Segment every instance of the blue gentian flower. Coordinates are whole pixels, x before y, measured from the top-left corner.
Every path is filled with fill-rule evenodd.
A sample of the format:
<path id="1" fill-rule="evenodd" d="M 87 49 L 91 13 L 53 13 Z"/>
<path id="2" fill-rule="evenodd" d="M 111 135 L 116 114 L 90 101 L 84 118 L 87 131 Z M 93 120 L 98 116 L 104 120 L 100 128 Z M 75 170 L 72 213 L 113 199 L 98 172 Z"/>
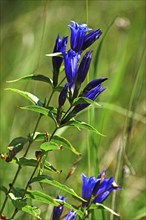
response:
<path id="1" fill-rule="evenodd" d="M 94 30 L 90 29 L 86 24 L 79 24 L 76 22 L 72 21 L 72 24 L 70 25 L 69 26 L 71 30 L 71 42 L 70 40 L 71 47 L 74 51 L 79 52 L 83 51 L 84 50 L 90 46 L 92 44 L 99 38 L 102 33 L 100 29 Z M 91 30 L 93 30 L 88 34 L 86 34 L 86 33 Z"/>
<path id="2" fill-rule="evenodd" d="M 85 79 L 89 69 L 92 58 L 92 53 L 91 51 L 87 51 L 82 60 L 79 66 L 77 76 L 76 83 L 79 84 L 77 83 L 81 84 Z"/>
<path id="3" fill-rule="evenodd" d="M 59 220 L 63 210 L 63 205 L 58 205 L 60 206 L 54 206 L 53 213 L 53 219 L 51 220 Z M 65 200 L 66 202 L 66 197 L 65 197 L 58 195 L 57 198 L 58 199 L 64 202 Z"/>
<path id="4" fill-rule="evenodd" d="M 86 96 L 88 92 L 103 82 L 107 80 L 107 78 L 103 77 L 105 78 L 100 78 L 90 81 L 85 87 L 82 92 L 81 96 Z"/>
<path id="5" fill-rule="evenodd" d="M 94 80 L 87 84 L 87 85 L 84 89 L 81 95 L 79 96 L 87 98 L 93 101 L 97 98 L 100 94 L 101 93 L 106 89 L 104 88 L 103 88 L 101 83 L 98 82 L 102 82 L 106 80 L 108 78 L 103 78 L 95 80 Z M 88 104 L 77 104 L 72 111 L 71 114 L 74 115 L 76 114 L 90 105 L 91 104 L 86 103 Z"/>
<path id="6" fill-rule="evenodd" d="M 78 69 L 78 62 L 80 58 L 80 54 L 75 52 L 76 51 L 70 50 L 69 49 L 68 53 L 65 53 L 64 56 L 65 71 L 68 83 L 71 85 L 74 83 Z"/>
<path id="7" fill-rule="evenodd" d="M 68 214 L 64 220 L 75 220 L 77 215 L 76 212 L 75 212 L 71 210 Z"/>
<path id="8" fill-rule="evenodd" d="M 87 205 L 91 202 L 96 203 L 103 203 L 108 196 L 109 196 L 112 191 L 116 190 L 120 190 L 122 188 L 114 182 L 114 178 L 112 177 L 108 179 L 105 176 L 105 169 L 97 178 L 93 177 L 87 178 L 83 173 L 82 176 L 83 183 L 82 190 L 82 197 L 88 202 L 83 202 L 83 206 L 89 206 Z"/>
<path id="9" fill-rule="evenodd" d="M 68 88 L 69 88 L 69 84 L 67 82 L 64 87 L 60 93 L 58 101 L 59 103 L 59 108 L 61 108 L 64 104 L 66 100 L 67 96 Z"/>
<path id="10" fill-rule="evenodd" d="M 90 201 L 92 194 L 93 191 L 96 184 L 98 180 L 94 177 L 92 176 L 89 178 L 87 178 L 83 173 L 82 175 L 82 179 L 83 183 L 82 188 L 82 198 L 86 200 L 87 200 L 87 202 L 83 202 L 83 206 L 87 206 Z"/>
<path id="11" fill-rule="evenodd" d="M 87 51 L 83 58 L 82 59 L 79 66 L 76 77 L 75 82 L 75 86 L 73 95 L 73 99 L 77 97 L 78 93 L 82 83 L 83 83 L 87 75 L 90 65 L 92 58 L 92 53 L 91 51 Z"/>
<path id="12" fill-rule="evenodd" d="M 70 40 L 71 38 L 70 42 L 72 50 L 76 51 L 77 52 L 81 51 L 83 46 L 84 40 L 85 35 L 87 31 L 92 30 L 85 24 L 80 24 L 80 25 L 76 22 L 72 21 L 72 24 L 71 25 L 67 25 L 70 27 L 71 31 L 71 36 Z"/>
<path id="13" fill-rule="evenodd" d="M 95 30 L 94 30 L 90 32 L 90 33 L 85 36 L 84 41 L 82 48 L 82 50 L 84 50 L 94 43 L 100 36 L 102 33 L 103 32 L 99 29 Z"/>
<path id="14" fill-rule="evenodd" d="M 106 80 L 108 79 L 106 78 L 102 78 L 94 80 L 93 80 L 87 84 L 83 90 L 83 92 L 78 96 L 80 97 L 84 97 L 89 99 L 93 101 L 106 89 L 104 88 L 103 88 L 101 83 L 105 81 Z M 61 123 L 63 124 L 70 120 L 73 117 L 79 112 L 89 106 L 91 104 L 85 103 L 86 104 L 82 103 L 84 104 L 79 104 L 75 105 L 75 106 L 71 112 L 63 119 Z"/>
<path id="15" fill-rule="evenodd" d="M 58 56 L 54 56 L 53 58 L 52 56 L 53 72 L 53 84 L 56 86 L 58 82 L 58 76 L 60 67 L 63 61 L 63 57 Z M 65 53 L 66 49 L 67 41 L 68 41 L 68 37 L 63 37 L 61 41 L 60 36 L 59 34 L 58 37 L 57 37 L 53 52 L 54 53 L 58 52 Z"/>

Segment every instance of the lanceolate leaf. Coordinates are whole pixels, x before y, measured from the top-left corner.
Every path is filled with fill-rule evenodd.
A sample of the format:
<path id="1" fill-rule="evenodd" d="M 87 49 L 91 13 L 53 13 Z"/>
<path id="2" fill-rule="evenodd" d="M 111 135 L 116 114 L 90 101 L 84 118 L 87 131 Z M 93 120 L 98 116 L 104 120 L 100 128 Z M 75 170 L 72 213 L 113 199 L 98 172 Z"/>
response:
<path id="1" fill-rule="evenodd" d="M 73 104 L 74 106 L 78 104 L 91 104 L 101 106 L 101 105 L 97 103 L 97 102 L 85 97 L 79 97 L 75 99 L 74 98 Z"/>
<path id="2" fill-rule="evenodd" d="M 44 168 L 47 170 L 52 171 L 50 172 L 61 173 L 61 171 L 59 171 L 47 161 L 45 160 L 44 164 Z"/>
<path id="3" fill-rule="evenodd" d="M 35 134 L 33 138 L 34 141 L 46 141 L 46 133 L 35 132 Z"/>
<path id="4" fill-rule="evenodd" d="M 31 105 L 29 106 L 19 107 L 20 109 L 25 110 L 31 111 L 42 114 L 43 115 L 50 117 L 52 119 L 53 119 L 54 122 L 57 123 L 56 120 L 56 115 L 55 117 L 56 112 L 55 114 L 55 108 L 46 108 L 41 106 L 35 105 Z"/>
<path id="5" fill-rule="evenodd" d="M 68 126 L 73 126 L 79 129 L 84 129 L 92 131 L 102 136 L 106 136 L 102 134 L 98 131 L 92 126 L 84 122 L 79 121 L 74 119 L 75 120 L 70 120 L 70 121 L 62 125 L 64 126 L 61 127 Z"/>
<path id="6" fill-rule="evenodd" d="M 74 190 L 69 187 L 66 185 L 60 183 L 55 180 L 54 180 L 51 178 L 45 175 L 41 175 L 37 177 L 34 177 L 31 182 L 33 183 L 34 182 L 39 182 L 48 184 L 56 187 L 57 188 L 61 189 L 61 190 L 66 192 L 75 197 L 81 201 L 84 201 L 84 199 L 77 195 Z"/>
<path id="7" fill-rule="evenodd" d="M 7 88 L 4 90 L 8 90 L 19 94 L 31 102 L 31 103 L 36 104 L 42 106 L 43 106 L 43 102 L 42 104 L 41 102 L 35 95 L 31 94 L 31 93 L 16 89 L 11 88 Z"/>
<path id="8" fill-rule="evenodd" d="M 49 151 L 56 150 L 60 150 L 60 146 L 54 142 L 52 141 L 48 141 L 50 142 L 43 142 L 45 143 L 41 144 L 40 149 L 46 152 Z"/>
<path id="9" fill-rule="evenodd" d="M 95 203 L 97 204 L 92 204 L 89 209 L 89 210 L 92 209 L 101 208 L 99 209 L 104 209 L 117 216 L 119 216 L 119 214 L 118 214 L 111 209 L 104 205 L 100 203 Z"/>
<path id="10" fill-rule="evenodd" d="M 46 116 L 48 116 L 50 111 L 46 108 L 41 106 L 33 105 L 28 106 L 20 107 L 20 109 L 25 110 L 27 110 L 35 112 L 42 114 Z"/>
<path id="11" fill-rule="evenodd" d="M 37 219 L 41 219 L 40 216 L 40 209 L 37 207 L 32 206 L 28 205 L 24 205 L 21 209 L 23 211 L 37 218 Z"/>
<path id="12" fill-rule="evenodd" d="M 44 75 L 39 74 L 37 75 L 31 74 L 26 76 L 13 80 L 7 81 L 8 83 L 19 82 L 17 81 L 28 80 L 35 80 L 44 82 L 48 83 L 52 85 L 53 84 L 52 80 L 48 77 Z"/>
<path id="13" fill-rule="evenodd" d="M 37 163 L 37 160 L 32 158 L 30 159 L 22 157 L 22 158 L 19 159 L 18 162 L 21 166 L 30 166 L 35 167 Z"/>
<path id="14" fill-rule="evenodd" d="M 16 154 L 22 150 L 24 145 L 28 140 L 27 138 L 21 137 L 16 137 L 18 138 L 13 139 L 10 143 L 8 147 L 8 156 L 4 159 L 8 162 L 12 161 L 13 157 L 14 158 Z"/>
<path id="15" fill-rule="evenodd" d="M 28 198 L 34 199 L 41 202 L 48 204 L 52 204 L 53 205 L 58 206 L 59 204 L 57 201 L 47 194 L 44 193 L 39 191 L 32 191 L 28 190 L 26 196 Z"/>
<path id="16" fill-rule="evenodd" d="M 81 155 L 80 154 L 71 144 L 68 140 L 63 137 L 56 135 L 54 135 L 52 139 L 52 141 L 53 141 L 58 144 L 63 146 L 65 148 L 70 150 L 77 155 Z"/>

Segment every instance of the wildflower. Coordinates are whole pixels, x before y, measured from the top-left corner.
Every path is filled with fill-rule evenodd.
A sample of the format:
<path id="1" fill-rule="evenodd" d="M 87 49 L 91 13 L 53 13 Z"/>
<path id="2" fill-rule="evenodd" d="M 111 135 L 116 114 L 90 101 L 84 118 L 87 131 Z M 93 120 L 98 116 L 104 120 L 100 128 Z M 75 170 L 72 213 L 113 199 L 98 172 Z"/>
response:
<path id="1" fill-rule="evenodd" d="M 65 220 L 75 220 L 76 218 L 76 214 L 77 216 L 76 212 L 75 212 L 71 210 L 66 217 Z"/>
<path id="2" fill-rule="evenodd" d="M 87 200 L 87 202 L 83 202 L 83 206 L 87 206 L 90 201 L 92 194 L 94 188 L 97 182 L 97 179 L 96 178 L 92 176 L 89 178 L 87 178 L 83 173 L 82 175 L 82 179 L 83 183 L 82 188 L 82 198 L 86 200 Z"/>
<path id="3" fill-rule="evenodd" d="M 60 206 L 54 206 L 53 213 L 53 220 L 59 220 L 63 210 L 63 205 L 58 205 Z M 58 199 L 64 202 L 65 200 L 66 202 L 66 197 L 65 197 L 58 195 L 57 198 Z"/>
<path id="4" fill-rule="evenodd" d="M 81 83 L 83 83 L 87 75 L 90 65 L 92 58 L 92 53 L 91 51 L 87 51 L 87 52 L 84 56 L 80 64 L 78 69 L 77 74 L 75 81 L 75 87 L 73 97 L 73 99 L 77 97 L 79 90 L 81 86 Z"/>
<path id="5" fill-rule="evenodd" d="M 59 108 L 61 108 L 64 104 L 66 100 L 67 96 L 68 89 L 69 85 L 67 82 L 64 87 L 60 93 L 58 101 L 59 103 Z"/>
<path id="6" fill-rule="evenodd" d="M 79 24 L 76 22 L 72 21 L 72 24 L 70 25 L 69 26 L 71 30 L 71 40 L 70 42 L 72 50 L 79 52 L 86 49 L 87 48 L 92 44 L 99 38 L 102 33 L 100 29 L 94 30 L 93 30 L 90 28 L 85 24 Z M 92 31 L 88 34 L 85 34 L 89 31 Z"/>
<path id="7" fill-rule="evenodd" d="M 100 94 L 101 93 L 106 89 L 104 87 L 103 89 L 101 82 L 105 81 L 108 78 L 100 78 L 102 79 L 98 79 L 94 80 L 87 84 L 87 85 L 84 89 L 81 95 L 79 96 L 87 98 L 93 101 L 97 98 Z M 91 104 L 85 103 L 87 104 L 77 104 L 72 111 L 72 113 L 70 114 L 74 115 L 76 114 L 90 105 Z"/>
<path id="8" fill-rule="evenodd" d="M 80 57 L 79 53 L 77 53 L 74 51 L 70 49 L 68 52 L 69 53 L 64 54 L 64 57 L 65 71 L 68 83 L 72 86 L 75 80 L 78 68 L 78 62 L 80 58 Z"/>
<path id="9" fill-rule="evenodd" d="M 63 61 L 63 57 L 59 56 L 54 56 L 53 58 L 52 56 L 53 72 L 53 83 L 55 87 L 58 83 L 58 76 L 60 67 Z M 68 39 L 68 37 L 63 37 L 61 41 L 60 36 L 59 34 L 58 37 L 57 37 L 53 52 L 54 53 L 59 52 L 64 53 L 66 51 L 66 47 Z"/>
<path id="10" fill-rule="evenodd" d="M 100 36 L 102 33 L 103 32 L 99 29 L 95 30 L 94 30 L 90 32 L 90 33 L 85 36 L 84 41 L 82 48 L 82 50 L 84 50 L 94 43 Z"/>
<path id="11" fill-rule="evenodd" d="M 103 88 L 101 83 L 105 81 L 106 80 L 108 79 L 106 78 L 101 78 L 99 79 L 94 80 L 90 82 L 89 82 L 83 90 L 83 92 L 78 96 L 80 97 L 84 97 L 89 99 L 93 101 L 106 89 L 104 88 Z M 89 103 L 82 103 L 84 104 L 79 104 L 75 105 L 75 106 L 71 112 L 63 119 L 65 120 L 62 120 L 62 124 L 66 123 L 68 121 L 73 117 L 79 112 L 84 109 L 90 105 Z"/>
<path id="12" fill-rule="evenodd" d="M 78 71 L 76 82 L 81 84 L 85 79 L 89 69 L 92 58 L 92 53 L 91 51 L 87 51 L 87 52 L 84 56 L 80 64 Z"/>
<path id="13" fill-rule="evenodd" d="M 67 25 L 70 27 L 71 31 L 71 38 L 70 42 L 72 50 L 76 51 L 77 52 L 81 51 L 83 46 L 84 40 L 85 35 L 87 31 L 92 30 L 85 24 L 80 24 L 80 25 L 76 22 L 75 23 L 73 20 L 71 25 Z"/>
<path id="14" fill-rule="evenodd" d="M 100 203 L 104 202 L 107 197 L 109 196 L 112 191 L 116 190 L 120 190 L 122 188 L 114 182 L 114 178 L 112 177 L 108 179 L 105 176 L 105 170 L 102 171 L 102 172 L 97 178 L 93 177 L 93 176 L 89 178 L 87 177 L 83 174 L 82 175 L 83 184 L 82 189 L 82 197 L 88 202 L 83 202 L 83 206 L 89 206 L 87 205 L 91 202 L 96 203 Z"/>

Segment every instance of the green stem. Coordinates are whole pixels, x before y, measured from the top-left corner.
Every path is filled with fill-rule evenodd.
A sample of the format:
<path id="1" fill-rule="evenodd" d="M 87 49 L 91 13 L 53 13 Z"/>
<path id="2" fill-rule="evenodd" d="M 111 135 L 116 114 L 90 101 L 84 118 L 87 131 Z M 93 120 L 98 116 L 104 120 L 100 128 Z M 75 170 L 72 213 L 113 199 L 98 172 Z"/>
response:
<path id="1" fill-rule="evenodd" d="M 24 190 L 23 197 L 22 195 L 21 200 L 23 200 L 26 194 L 28 188 L 37 170 L 42 160 L 43 153 L 42 155 L 38 161 L 37 160 L 37 164 L 33 171 L 31 176 L 28 182 L 27 183 L 27 184 Z M 9 219 L 13 219 L 19 210 L 20 209 L 15 208 L 14 212 L 11 218 Z M 56 132 L 58 128 L 56 127 L 53 132 L 50 138 L 50 141 Z"/>
<path id="2" fill-rule="evenodd" d="M 4 210 L 6 204 L 9 197 L 9 193 L 10 193 L 14 185 L 17 178 L 22 167 L 20 166 L 22 165 L 19 165 L 13 180 L 11 184 L 10 183 L 10 187 L 7 193 L 6 192 L 6 196 L 1 209 L 0 213 L 2 214 Z M 34 141 L 32 141 L 38 126 L 41 118 L 43 116 L 41 115 L 40 115 L 35 126 L 32 136 L 32 140 L 30 141 L 29 142 L 28 146 L 23 156 L 23 157 L 27 157 L 26 156 L 29 150 L 31 145 L 33 142 Z"/>
<path id="3" fill-rule="evenodd" d="M 10 193 L 14 185 L 17 178 L 22 167 L 20 166 L 22 165 L 19 165 L 15 175 L 13 181 L 10 185 L 10 187 L 7 193 L 6 192 L 6 196 L 1 209 L 0 214 L 2 214 L 4 210 L 6 204 L 9 197 L 9 193 Z M 35 126 L 32 134 L 31 140 L 30 140 L 26 150 L 23 156 L 24 157 L 26 157 L 31 146 L 32 145 L 34 136 L 37 129 L 40 121 L 43 115 L 40 114 Z M 52 90 L 52 92 L 50 96 L 48 101 L 47 106 L 49 106 L 51 99 L 54 93 L 54 90 Z"/>

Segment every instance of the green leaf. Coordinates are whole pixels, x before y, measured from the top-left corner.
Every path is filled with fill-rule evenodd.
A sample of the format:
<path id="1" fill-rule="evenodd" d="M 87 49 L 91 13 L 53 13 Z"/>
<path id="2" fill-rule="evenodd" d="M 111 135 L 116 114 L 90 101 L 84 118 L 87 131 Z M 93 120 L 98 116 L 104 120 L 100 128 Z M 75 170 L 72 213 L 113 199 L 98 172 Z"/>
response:
<path id="1" fill-rule="evenodd" d="M 52 85 L 53 84 L 52 80 L 48 77 L 44 75 L 39 74 L 37 75 L 31 74 L 26 76 L 13 80 L 7 81 L 7 83 L 12 83 L 24 80 L 33 80 L 40 81 L 48 83 Z"/>
<path id="2" fill-rule="evenodd" d="M 56 113 L 55 108 L 49 107 L 51 108 L 46 108 L 41 106 L 35 105 L 31 105 L 29 106 L 19 107 L 20 109 L 25 110 L 31 111 L 42 114 L 43 115 L 50 117 L 55 123 L 55 124 L 57 123 L 56 120 Z"/>
<path id="3" fill-rule="evenodd" d="M 101 106 L 101 105 L 97 103 L 97 102 L 85 97 L 77 97 L 79 98 L 75 98 L 73 102 L 73 106 L 80 104 L 91 104 L 99 106 Z"/>
<path id="4" fill-rule="evenodd" d="M 30 159 L 22 157 L 18 160 L 18 163 L 22 166 L 30 166 L 35 167 L 37 163 L 37 160 L 32 158 Z"/>
<path id="5" fill-rule="evenodd" d="M 16 89 L 11 88 L 7 88 L 4 90 L 8 90 L 19 94 L 31 102 L 31 103 L 36 104 L 42 106 L 43 106 L 43 104 L 35 95 L 31 94 L 31 93 Z"/>
<path id="6" fill-rule="evenodd" d="M 95 203 L 97 204 L 92 204 L 89 209 L 89 210 L 99 208 L 100 209 L 104 209 L 113 214 L 114 215 L 119 216 L 119 214 L 118 214 L 114 211 L 106 206 L 100 203 Z"/>
<path id="7" fill-rule="evenodd" d="M 45 175 L 39 175 L 41 176 L 34 177 L 31 182 L 31 183 L 35 182 L 39 182 L 48 184 L 57 187 L 55 188 L 59 188 L 61 190 L 66 192 L 75 197 L 81 201 L 85 201 L 85 200 L 76 194 L 75 191 L 66 185 L 62 184 L 61 183 L 56 181 L 57 180 L 54 180 L 51 178 Z"/>
<path id="8" fill-rule="evenodd" d="M 39 191 L 32 191 L 28 190 L 26 194 L 26 197 L 29 198 L 34 199 L 41 202 L 48 204 L 52 204 L 53 205 L 58 206 L 59 204 L 56 200 L 47 194 L 44 193 Z"/>
<path id="9" fill-rule="evenodd" d="M 84 129 L 92 131 L 102 136 L 106 136 L 102 134 L 98 131 L 92 126 L 84 122 L 82 122 L 74 119 L 72 120 L 71 120 L 68 122 L 62 125 L 62 127 L 67 126 L 73 126 L 79 129 Z"/>
<path id="10" fill-rule="evenodd" d="M 17 137 L 13 139 L 9 144 L 9 146 L 13 147 L 11 146 L 15 147 L 22 146 L 28 141 L 28 138 L 22 137 Z"/>
<path id="11" fill-rule="evenodd" d="M 22 211 L 27 213 L 37 218 L 38 219 L 42 219 L 40 217 L 40 213 L 41 213 L 39 208 L 37 207 L 32 206 L 28 205 L 24 205 L 21 209 Z"/>
<path id="12" fill-rule="evenodd" d="M 16 154 L 20 152 L 23 148 L 24 144 L 28 141 L 28 138 L 20 137 L 16 137 L 18 138 L 14 138 L 10 143 L 8 147 L 8 156 L 6 157 L 6 161 L 8 162 L 12 161 L 12 160 L 15 156 Z"/>
<path id="13" fill-rule="evenodd" d="M 52 139 L 52 141 L 53 141 L 58 144 L 63 146 L 65 148 L 70 150 L 77 155 L 80 155 L 80 153 L 74 148 L 70 142 L 63 137 L 56 135 L 54 135 Z"/>
<path id="14" fill-rule="evenodd" d="M 59 145 L 52 141 L 48 141 L 50 142 L 46 142 L 42 144 L 41 143 L 40 149 L 46 152 L 49 151 L 56 150 L 60 150 L 60 146 L 57 146 Z"/>
<path id="15" fill-rule="evenodd" d="M 50 164 L 52 163 L 49 163 L 49 162 L 45 160 L 44 164 L 44 168 L 47 170 L 52 171 L 50 172 L 61 173 L 61 171 L 59 171 L 55 168 L 53 168 L 55 167 Z"/>
<path id="16" fill-rule="evenodd" d="M 50 110 L 46 108 L 41 106 L 33 105 L 29 105 L 31 106 L 18 107 L 23 110 L 27 110 L 35 112 L 42 114 L 46 116 L 48 116 L 50 111 L 48 111 Z"/>
<path id="17" fill-rule="evenodd" d="M 12 202 L 15 207 L 16 208 L 20 210 L 22 209 L 22 207 L 26 205 L 26 201 L 25 200 L 21 200 L 21 196 L 18 197 L 13 194 L 14 193 L 9 193 L 9 196 L 12 201 Z"/>
<path id="18" fill-rule="evenodd" d="M 35 134 L 33 138 L 34 141 L 46 141 L 46 133 L 35 132 Z"/>
<path id="19" fill-rule="evenodd" d="M 45 55 L 51 57 L 56 56 L 61 56 L 62 58 L 62 53 L 61 52 L 58 52 L 54 53 L 47 54 Z"/>

